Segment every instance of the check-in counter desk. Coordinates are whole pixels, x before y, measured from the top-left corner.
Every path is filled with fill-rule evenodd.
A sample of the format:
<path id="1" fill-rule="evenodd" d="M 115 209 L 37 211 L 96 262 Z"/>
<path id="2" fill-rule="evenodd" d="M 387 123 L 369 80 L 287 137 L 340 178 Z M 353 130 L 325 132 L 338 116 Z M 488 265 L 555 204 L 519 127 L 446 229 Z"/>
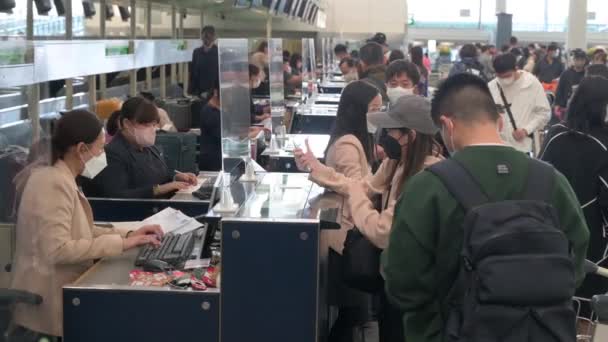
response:
<path id="1" fill-rule="evenodd" d="M 215 342 L 274 341 L 307 342 L 326 340 L 328 328 L 328 308 L 326 304 L 327 273 L 327 244 L 321 240 L 321 229 L 338 229 L 342 200 L 334 194 L 324 194 L 322 189 L 308 181 L 305 174 L 258 173 L 258 181 L 253 183 L 234 183 L 231 189 L 233 196 L 240 204 L 236 213 L 221 213 L 221 258 L 222 268 L 220 289 L 201 292 L 163 288 L 129 287 L 129 273 L 133 268 L 136 252 L 100 261 L 75 283 L 64 287 L 64 333 L 66 342 L 79 341 L 130 341 L 211 341 Z M 209 215 L 216 218 L 212 210 Z"/>
<path id="2" fill-rule="evenodd" d="M 213 199 L 200 199 L 195 197 L 190 194 L 177 194 L 168 199 L 131 199 L 109 198 L 88 198 L 92 208 L 95 220 L 99 222 L 123 222 L 140 221 L 159 212 L 166 208 L 171 207 L 181 211 L 188 216 L 195 217 L 206 214 L 214 203 L 211 203 Z M 201 172 L 198 177 L 213 178 L 217 178 L 218 172 Z"/>
<path id="3" fill-rule="evenodd" d="M 323 161 L 326 148 L 329 142 L 330 135 L 323 135 L 289 134 L 284 138 L 277 138 L 277 150 L 272 151 L 268 148 L 263 152 L 260 158 L 261 164 L 270 172 L 286 172 L 295 173 L 300 172 L 297 168 L 295 161 L 294 152 L 295 148 L 299 147 L 305 150 L 306 148 L 305 143 L 308 138 L 309 145 L 313 153 L 319 160 Z"/>
<path id="4" fill-rule="evenodd" d="M 341 79 L 342 80 L 335 78 L 337 79 L 325 81 L 320 84 L 319 87 L 320 92 L 327 94 L 340 94 L 347 84 Z"/>
<path id="5" fill-rule="evenodd" d="M 290 133 L 295 134 L 330 134 L 336 120 L 338 105 L 316 104 L 301 106 L 296 112 Z"/>

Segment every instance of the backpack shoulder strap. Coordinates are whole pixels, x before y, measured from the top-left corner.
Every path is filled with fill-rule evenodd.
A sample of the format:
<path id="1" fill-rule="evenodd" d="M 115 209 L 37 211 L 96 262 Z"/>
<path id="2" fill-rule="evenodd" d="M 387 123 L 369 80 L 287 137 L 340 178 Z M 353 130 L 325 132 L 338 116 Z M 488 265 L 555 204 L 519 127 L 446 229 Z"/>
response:
<path id="1" fill-rule="evenodd" d="M 467 212 L 476 207 L 489 202 L 489 197 L 485 194 L 475 178 L 470 173 L 461 163 L 453 159 L 449 159 L 435 164 L 426 169 L 439 178 L 447 189 L 464 208 Z"/>
<path id="2" fill-rule="evenodd" d="M 552 166 L 542 161 L 531 158 L 528 163 L 529 167 L 526 188 L 523 195 L 523 200 L 531 200 L 547 202 L 551 201 L 555 178 L 555 171 Z"/>

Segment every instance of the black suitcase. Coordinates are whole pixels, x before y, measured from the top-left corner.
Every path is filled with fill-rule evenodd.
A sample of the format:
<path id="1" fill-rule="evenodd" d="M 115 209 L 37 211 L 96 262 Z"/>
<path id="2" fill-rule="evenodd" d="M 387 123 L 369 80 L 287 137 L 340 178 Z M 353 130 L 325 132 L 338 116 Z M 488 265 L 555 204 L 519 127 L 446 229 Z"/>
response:
<path id="1" fill-rule="evenodd" d="M 191 172 L 197 174 L 198 172 L 197 153 L 197 142 L 198 136 L 193 133 L 163 133 L 157 133 L 156 143 L 155 146 L 159 149 L 164 160 L 170 170 L 176 170 L 182 172 Z"/>
<path id="2" fill-rule="evenodd" d="M 162 107 L 168 114 L 170 118 L 173 122 L 178 131 L 189 131 L 192 127 L 192 122 L 191 103 L 190 99 L 181 98 L 179 99 L 169 99 L 165 100 Z"/>

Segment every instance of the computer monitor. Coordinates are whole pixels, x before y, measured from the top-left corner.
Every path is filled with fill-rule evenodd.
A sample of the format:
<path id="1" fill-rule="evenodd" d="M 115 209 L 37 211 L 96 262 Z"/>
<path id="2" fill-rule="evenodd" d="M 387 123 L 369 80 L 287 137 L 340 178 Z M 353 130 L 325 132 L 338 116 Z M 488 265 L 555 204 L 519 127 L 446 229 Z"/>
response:
<path id="1" fill-rule="evenodd" d="M 235 0 L 235 2 L 234 7 L 241 8 L 250 8 L 252 5 L 252 0 Z"/>
<path id="2" fill-rule="evenodd" d="M 48 14 L 52 8 L 50 0 L 34 0 L 37 10 L 38 14 L 41 15 L 48 15 Z"/>
<path id="3" fill-rule="evenodd" d="M 282 14 L 288 16 L 291 14 L 293 6 L 294 5 L 296 1 L 294 0 L 281 0 L 282 4 L 279 5 L 283 7 L 279 9 L 279 14 Z"/>
<path id="4" fill-rule="evenodd" d="M 311 24 L 317 25 L 315 24 L 317 24 L 317 20 L 319 12 L 319 7 L 316 7 L 313 13 L 311 20 Z"/>
<path id="5" fill-rule="evenodd" d="M 303 21 L 307 22 L 310 14 L 312 11 L 314 5 L 312 1 L 309 1 L 306 7 L 304 14 L 302 18 Z"/>
<path id="6" fill-rule="evenodd" d="M 60 16 L 64 16 L 66 11 L 65 9 L 65 5 L 63 0 L 54 0 L 55 7 L 58 15 Z"/>
<path id="7" fill-rule="evenodd" d="M 293 0 L 293 2 L 292 6 L 290 10 L 289 16 L 291 17 L 295 17 L 296 16 L 300 6 L 303 1 L 304 0 Z"/>
<path id="8" fill-rule="evenodd" d="M 252 5 L 252 7 L 257 8 L 261 8 L 270 10 L 273 2 L 273 0 L 253 0 Z"/>
<path id="9" fill-rule="evenodd" d="M 311 11 L 310 9 L 309 14 L 307 17 L 307 22 L 314 24 L 316 17 L 317 12 L 318 14 L 318 7 L 317 5 L 313 5 L 312 7 L 311 5 Z"/>
<path id="10" fill-rule="evenodd" d="M 301 19 L 304 18 L 304 15 L 307 8 L 309 4 L 310 0 L 301 0 L 300 8 L 299 8 L 297 12 L 296 17 Z"/>

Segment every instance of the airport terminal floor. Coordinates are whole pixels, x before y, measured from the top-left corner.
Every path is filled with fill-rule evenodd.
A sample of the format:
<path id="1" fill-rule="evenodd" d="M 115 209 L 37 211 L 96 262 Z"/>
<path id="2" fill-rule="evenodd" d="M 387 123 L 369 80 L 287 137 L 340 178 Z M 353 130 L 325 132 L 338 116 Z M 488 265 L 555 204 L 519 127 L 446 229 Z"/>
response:
<path id="1" fill-rule="evenodd" d="M 608 336 L 608 28 L 599 22 L 608 17 L 608 6 L 592 0 L 560 0 L 563 24 L 552 26 L 557 9 L 551 1 L 529 0 L 532 14 L 522 13 L 519 0 L 466 2 L 402 0 L 41 0 L 0 0 L 0 342 L 204 341 L 217 342 L 607 342 Z M 526 25 L 532 19 L 544 20 L 544 28 L 534 32 Z M 431 6 L 444 7 L 444 13 L 430 14 Z"/>

